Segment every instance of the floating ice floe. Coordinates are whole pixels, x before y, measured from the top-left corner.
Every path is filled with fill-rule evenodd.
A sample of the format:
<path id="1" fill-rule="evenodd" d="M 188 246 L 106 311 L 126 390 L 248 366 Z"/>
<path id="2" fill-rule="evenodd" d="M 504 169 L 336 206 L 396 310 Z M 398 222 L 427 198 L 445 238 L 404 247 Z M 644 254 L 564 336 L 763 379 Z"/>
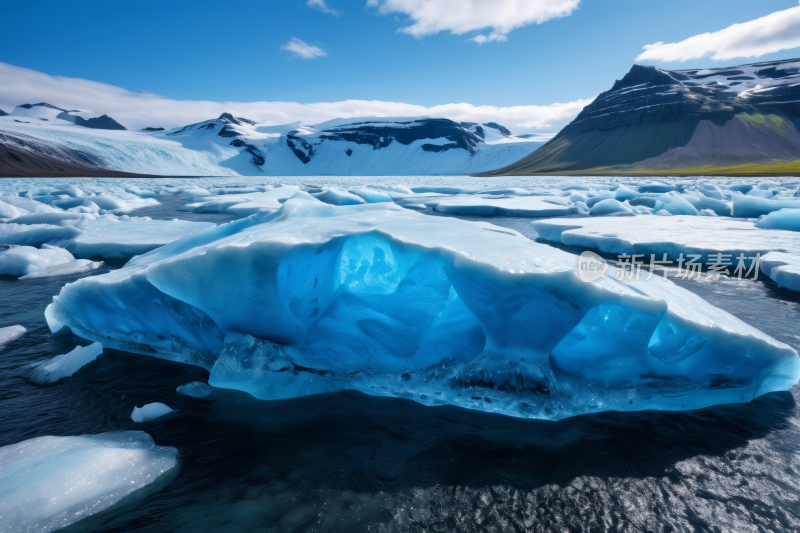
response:
<path id="1" fill-rule="evenodd" d="M 65 354 L 59 355 L 48 361 L 38 364 L 31 376 L 31 380 L 38 383 L 53 383 L 66 377 L 70 377 L 82 367 L 94 361 L 98 356 L 102 355 L 103 348 L 100 343 L 96 342 L 86 347 L 77 346 L 71 351 Z"/>
<path id="2" fill-rule="evenodd" d="M 199 398 L 204 398 L 212 394 L 213 388 L 204 383 L 195 381 L 179 386 L 176 390 L 178 393 L 192 397 Z"/>
<path id="3" fill-rule="evenodd" d="M 148 421 L 162 417 L 172 412 L 173 410 L 164 404 L 159 402 L 156 402 L 148 404 L 141 407 L 134 407 L 134 408 L 130 416 L 134 422 L 139 423 Z"/>
<path id="4" fill-rule="evenodd" d="M 19 325 L 14 325 L 16 326 L 11 326 L 0 328 L 0 350 L 15 340 L 23 336 L 27 331 L 27 329 Z"/>
<path id="5" fill-rule="evenodd" d="M 106 215 L 87 221 L 81 233 L 65 241 L 59 241 L 58 244 L 79 258 L 125 259 L 144 254 L 154 249 L 185 236 L 194 234 L 215 226 L 215 223 L 174 220 L 152 220 L 148 218 Z"/>
<path id="6" fill-rule="evenodd" d="M 751 221 L 716 217 L 674 216 L 667 217 L 639 216 L 622 220 L 613 218 L 573 219 L 552 219 L 533 222 L 534 229 L 541 239 L 571 246 L 594 249 L 610 254 L 644 254 L 647 259 L 653 254 L 660 260 L 665 252 L 669 259 L 677 259 L 681 253 L 699 255 L 698 262 L 708 262 L 711 254 L 730 254 L 734 259 L 742 253 L 749 257 L 774 251 L 791 251 L 800 249 L 800 233 L 780 230 L 766 230 L 758 228 Z"/>
<path id="7" fill-rule="evenodd" d="M 0 250 L 0 275 L 24 276 L 44 271 L 49 268 L 71 262 L 75 259 L 68 251 L 58 247 L 43 245 L 41 249 L 28 246 L 13 246 Z"/>
<path id="8" fill-rule="evenodd" d="M 286 200 L 298 194 L 308 195 L 297 186 L 283 186 L 260 192 L 234 194 L 228 194 L 215 197 L 198 197 L 193 199 L 194 203 L 187 204 L 186 209 L 200 213 L 225 213 L 240 217 L 249 216 L 256 213 L 277 211 Z"/>
<path id="9" fill-rule="evenodd" d="M 64 276 L 87 273 L 102 267 L 104 263 L 101 261 L 98 262 L 85 259 L 78 259 L 76 260 L 51 266 L 44 269 L 35 271 L 32 273 L 18 278 L 21 280 Z"/>
<path id="10" fill-rule="evenodd" d="M 434 211 L 442 213 L 461 214 L 484 216 L 546 217 L 575 215 L 579 214 L 579 210 L 566 199 L 562 197 L 525 196 L 519 197 L 490 197 L 471 195 L 464 195 L 426 201 L 425 204 L 433 207 Z"/>
<path id="11" fill-rule="evenodd" d="M 61 437 L 51 436 L 38 437 L 0 448 L 0 532 L 48 532 L 63 528 L 84 518 L 108 508 L 129 494 L 151 483 L 177 464 L 177 448 L 157 446 L 148 434 L 137 430 L 93 435 Z"/>
<path id="12" fill-rule="evenodd" d="M 129 262 L 124 268 L 66 285 L 44 313 L 52 332 L 67 326 L 76 334 L 109 346 L 198 365 L 211 370 L 210 386 L 239 389 L 266 400 L 353 389 L 374 395 L 408 398 L 427 405 L 449 404 L 515 416 L 556 419 L 602 410 L 691 409 L 722 403 L 747 401 L 766 392 L 789 389 L 800 377 L 800 362 L 795 351 L 663 278 L 637 282 L 618 281 L 610 274 L 592 283 L 580 281 L 575 256 L 530 240 L 515 231 L 481 222 L 427 216 L 387 203 L 337 207 L 307 200 L 288 200 L 276 213 L 261 213 L 178 240 Z M 682 217 L 632 217 L 627 219 L 597 218 L 623 225 L 641 219 L 680 221 Z M 691 217 L 705 223 L 716 218 Z M 775 235 L 783 232 L 753 229 Z"/>
<path id="13" fill-rule="evenodd" d="M 800 292 L 800 254 L 794 253 L 771 252 L 761 258 L 760 269 L 769 277 L 779 285 L 788 289 Z"/>

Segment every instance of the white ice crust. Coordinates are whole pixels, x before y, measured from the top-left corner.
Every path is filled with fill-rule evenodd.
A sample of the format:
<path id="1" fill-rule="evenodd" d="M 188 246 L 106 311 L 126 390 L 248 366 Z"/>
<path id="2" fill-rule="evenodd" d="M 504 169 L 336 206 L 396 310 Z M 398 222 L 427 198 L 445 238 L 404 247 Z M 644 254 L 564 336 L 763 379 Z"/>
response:
<path id="1" fill-rule="evenodd" d="M 114 433 L 66 437 L 48 436 L 34 438 L 15 444 L 0 447 L 0 531 L 8 532 L 27 531 L 48 532 L 60 529 L 107 508 L 133 492 L 151 483 L 178 463 L 176 448 L 157 446 L 148 434 L 138 431 L 125 431 Z"/>

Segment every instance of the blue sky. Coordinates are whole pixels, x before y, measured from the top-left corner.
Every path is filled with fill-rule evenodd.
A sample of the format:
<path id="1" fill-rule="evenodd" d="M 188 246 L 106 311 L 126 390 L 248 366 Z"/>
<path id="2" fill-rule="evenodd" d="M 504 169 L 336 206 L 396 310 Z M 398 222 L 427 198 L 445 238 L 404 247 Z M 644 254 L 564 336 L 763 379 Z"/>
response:
<path id="1" fill-rule="evenodd" d="M 644 45 L 658 41 L 673 42 L 799 5 L 795 0 L 672 0 L 668 2 L 633 0 L 584 0 L 570 16 L 510 31 L 505 42 L 478 44 L 465 41 L 478 32 L 455 36 L 446 31 L 419 39 L 397 31 L 409 20 L 404 14 L 381 15 L 364 0 L 326 0 L 329 7 L 341 13 L 337 17 L 312 8 L 299 0 L 254 2 L 164 1 L 5 1 L 3 10 L 6 23 L 0 35 L 0 61 L 49 73 L 100 81 L 135 91 L 145 90 L 173 98 L 246 101 L 269 100 L 309 102 L 354 99 L 376 99 L 430 105 L 452 102 L 506 106 L 570 101 L 603 92 L 629 69 Z M 327 56 L 304 61 L 279 48 L 293 37 L 323 49 Z M 716 65 L 706 58 L 680 63 L 653 63 L 669 69 Z M 767 55 L 757 60 L 794 57 L 800 54 L 797 49 Z M 756 60 L 720 61 L 719 66 Z"/>
<path id="2" fill-rule="evenodd" d="M 345 100 L 377 100 L 426 106 L 462 102 L 475 106 L 541 106 L 590 98 L 607 89 L 630 68 L 645 45 L 661 42 L 672 43 L 792 8 L 800 14 L 797 0 L 679 0 L 664 1 L 622 0 L 298 0 L 250 2 L 225 2 L 168 0 L 94 1 L 5 0 L 2 11 L 6 22 L 0 35 L 0 61 L 47 74 L 102 82 L 134 92 L 147 91 L 170 99 L 248 102 L 337 102 Z M 799 47 L 751 58 L 734 58 L 715 62 L 708 56 L 683 62 L 663 60 L 639 61 L 668 69 L 731 65 L 800 56 Z M 463 31 L 481 24 L 461 15 L 465 5 L 511 6 L 495 26 Z M 513 29 L 529 5 L 573 6 L 568 15 Z M 442 6 L 419 38 L 406 30 L 420 19 L 413 14 L 425 2 Z M 303 59 L 285 48 L 295 38 L 324 52 L 322 57 Z M 500 42 L 477 43 L 469 39 L 498 34 Z M 800 33 L 796 21 L 786 28 L 790 40 Z M 17 93 L 0 102 L 8 106 Z"/>

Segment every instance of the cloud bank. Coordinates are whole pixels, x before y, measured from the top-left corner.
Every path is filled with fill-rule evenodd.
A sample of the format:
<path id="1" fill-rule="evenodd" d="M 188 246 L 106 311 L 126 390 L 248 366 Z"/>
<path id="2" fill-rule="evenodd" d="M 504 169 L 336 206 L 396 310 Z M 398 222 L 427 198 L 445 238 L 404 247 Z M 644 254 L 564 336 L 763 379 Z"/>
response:
<path id="1" fill-rule="evenodd" d="M 800 7 L 794 7 L 765 16 L 745 23 L 735 24 L 717 32 L 700 34 L 679 42 L 671 43 L 659 42 L 644 46 L 645 51 L 637 57 L 636 61 L 680 62 L 710 56 L 713 61 L 729 60 L 738 57 L 753 58 L 788 49 L 800 47 Z"/>
<path id="2" fill-rule="evenodd" d="M 289 51 L 297 57 L 304 59 L 313 59 L 326 56 L 326 52 L 317 46 L 311 45 L 299 39 L 292 37 L 290 41 L 280 47 L 281 50 Z"/>
<path id="3" fill-rule="evenodd" d="M 175 100 L 149 93 L 137 93 L 115 86 L 89 80 L 52 75 L 0 62 L 0 108 L 8 113 L 19 104 L 46 102 L 61 108 L 85 111 L 96 115 L 107 114 L 128 128 L 161 127 L 172 128 L 217 117 L 224 112 L 270 124 L 285 124 L 297 121 L 314 124 L 337 118 L 346 118 L 364 116 L 384 117 L 393 116 L 429 116 L 481 123 L 495 121 L 517 133 L 538 131 L 556 132 L 572 120 L 592 99 L 538 106 L 534 105 L 506 107 L 476 106 L 466 103 L 453 103 L 429 107 L 399 102 L 357 100 L 309 103 L 285 102 L 227 102 Z"/>
<path id="4" fill-rule="evenodd" d="M 488 42 L 501 42 L 507 40 L 507 34 L 514 30 L 533 23 L 539 24 L 553 19 L 569 16 L 578 6 L 581 0 L 367 0 L 367 7 L 377 8 L 380 14 L 405 14 L 413 21 L 410 25 L 402 27 L 397 31 L 419 38 L 445 31 L 458 35 L 469 32 L 490 29 L 489 35 L 479 35 L 468 40 L 481 44 Z"/>

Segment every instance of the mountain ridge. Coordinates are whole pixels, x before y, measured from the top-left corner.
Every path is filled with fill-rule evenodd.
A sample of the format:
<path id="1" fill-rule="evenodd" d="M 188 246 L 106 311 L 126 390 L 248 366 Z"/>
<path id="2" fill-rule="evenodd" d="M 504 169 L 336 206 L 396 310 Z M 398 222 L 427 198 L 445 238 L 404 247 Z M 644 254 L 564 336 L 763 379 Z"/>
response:
<path id="1" fill-rule="evenodd" d="M 598 174 L 687 175 L 714 174 L 722 169 L 735 175 L 737 166 L 767 166 L 800 164 L 800 58 L 721 68 L 667 71 L 650 66 L 634 65 L 622 79 L 616 80 L 611 89 L 602 93 L 552 139 L 538 150 L 513 164 L 481 175 L 593 175 Z M 747 172 L 758 172 L 753 167 Z"/>

